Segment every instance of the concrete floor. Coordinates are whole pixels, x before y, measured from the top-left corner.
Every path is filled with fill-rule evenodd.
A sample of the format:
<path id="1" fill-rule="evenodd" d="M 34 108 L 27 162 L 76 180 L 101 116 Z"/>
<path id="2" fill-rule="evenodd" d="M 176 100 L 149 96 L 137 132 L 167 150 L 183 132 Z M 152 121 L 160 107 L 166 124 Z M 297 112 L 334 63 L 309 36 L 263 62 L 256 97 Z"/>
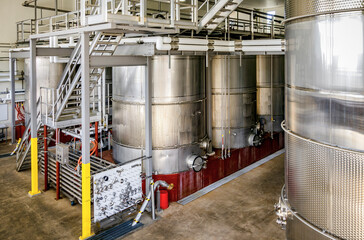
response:
<path id="1" fill-rule="evenodd" d="M 284 173 L 283 154 L 265 164 L 241 176 L 204 196 L 184 206 L 174 203 L 161 214 L 162 218 L 152 224 L 147 225 L 123 239 L 171 239 L 175 240 L 184 239 L 285 239 L 285 234 L 275 222 L 274 203 L 278 201 L 279 194 L 284 181 Z M 19 173 L 15 171 L 15 157 L 0 158 L 0 214 L 1 218 L 0 231 L 0 239 L 77 239 L 81 232 L 81 205 L 71 206 L 69 200 L 65 198 L 58 201 L 54 200 L 56 192 L 52 189 L 33 198 L 28 197 L 27 193 L 30 189 L 30 170 Z M 7 144 L 0 144 L 0 154 L 10 152 L 14 147 Z M 43 185 L 42 175 L 40 175 L 40 189 Z"/>

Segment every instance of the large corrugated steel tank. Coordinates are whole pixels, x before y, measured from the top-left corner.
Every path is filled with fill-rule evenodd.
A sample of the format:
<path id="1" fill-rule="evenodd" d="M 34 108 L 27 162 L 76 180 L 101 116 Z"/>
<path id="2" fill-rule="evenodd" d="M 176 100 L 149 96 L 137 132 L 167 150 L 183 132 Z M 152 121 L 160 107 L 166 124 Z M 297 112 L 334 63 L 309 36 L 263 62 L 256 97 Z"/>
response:
<path id="1" fill-rule="evenodd" d="M 48 88 L 52 88 L 56 89 L 61 78 L 64 69 L 66 64 L 62 63 L 55 63 L 50 61 L 50 57 L 37 57 L 36 60 L 37 94 L 37 99 L 40 97 L 41 87 Z M 26 123 L 29 121 L 30 117 L 29 103 L 30 95 L 30 84 L 29 80 L 30 70 L 30 59 L 25 59 L 24 73 L 25 87 L 25 102 L 24 107 L 25 111 Z M 50 93 L 49 96 L 48 101 L 50 104 L 52 100 Z M 44 98 L 42 102 L 47 102 Z M 45 110 L 45 106 L 41 106 L 44 108 Z"/>
<path id="2" fill-rule="evenodd" d="M 197 56 L 170 56 L 155 56 L 151 58 L 150 74 L 152 85 L 152 132 L 153 154 L 153 169 L 159 174 L 167 174 L 181 172 L 189 169 L 186 162 L 188 157 L 192 155 L 201 155 L 200 143 L 206 136 L 205 109 L 205 58 Z M 118 162 L 125 162 L 135 158 L 143 156 L 143 148 L 145 143 L 144 92 L 145 67 L 113 67 L 113 159 Z"/>
<path id="3" fill-rule="evenodd" d="M 257 118 L 263 121 L 264 126 L 264 130 L 268 132 L 282 132 L 281 123 L 284 119 L 284 83 L 285 79 L 284 64 L 284 56 L 278 56 L 280 55 L 272 56 L 266 56 L 260 55 L 262 56 L 257 56 Z"/>
<path id="4" fill-rule="evenodd" d="M 287 239 L 344 239 L 355 240 L 364 239 L 364 60 L 364 29 L 363 0 L 286 0 L 286 13 L 287 17 L 286 30 L 287 49 L 286 54 L 287 73 L 286 78 L 286 158 L 286 196 L 291 207 L 297 215 L 287 219 Z"/>
<path id="5" fill-rule="evenodd" d="M 221 55 L 213 57 L 211 66 L 212 70 L 212 146 L 215 148 L 222 148 L 222 135 L 224 135 L 224 142 L 225 146 L 230 144 L 230 147 L 235 149 L 249 146 L 248 139 L 251 133 L 251 127 L 255 124 L 256 118 L 256 56 L 229 56 Z M 230 125 L 230 136 L 228 130 Z"/>

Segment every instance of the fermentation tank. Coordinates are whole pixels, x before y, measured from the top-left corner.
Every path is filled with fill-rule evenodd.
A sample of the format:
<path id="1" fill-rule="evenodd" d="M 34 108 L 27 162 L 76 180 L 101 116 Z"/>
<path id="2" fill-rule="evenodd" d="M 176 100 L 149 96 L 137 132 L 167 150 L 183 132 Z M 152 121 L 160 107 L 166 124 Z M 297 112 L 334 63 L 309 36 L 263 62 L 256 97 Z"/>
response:
<path id="1" fill-rule="evenodd" d="M 37 57 L 36 59 L 37 95 L 37 100 L 40 96 L 41 88 L 52 88 L 56 89 L 61 78 L 65 65 L 64 63 L 55 63 L 51 62 L 49 57 Z M 25 101 L 24 105 L 25 113 L 25 120 L 26 124 L 29 121 L 30 117 L 29 101 L 30 97 L 30 83 L 29 79 L 30 71 L 30 59 L 25 59 L 24 75 L 25 85 Z M 50 93 L 48 101 L 50 104 L 52 100 Z M 47 102 L 44 98 L 42 102 Z M 44 107 L 46 106 L 41 106 Z"/>
<path id="2" fill-rule="evenodd" d="M 205 58 L 197 56 L 170 56 L 153 56 L 150 62 L 150 73 L 152 92 L 152 128 L 153 162 L 154 171 L 160 174 L 169 174 L 188 170 L 187 161 L 190 156 L 199 156 L 203 153 L 200 144 L 206 136 L 205 111 Z M 144 92 L 145 66 L 139 66 L 131 67 L 113 67 L 113 114 L 112 118 L 113 130 L 113 157 L 116 162 L 126 162 L 132 159 L 143 156 L 143 148 L 145 143 Z"/>
<path id="3" fill-rule="evenodd" d="M 222 148 L 223 142 L 225 147 L 235 148 L 235 149 L 249 146 L 249 137 L 251 134 L 251 127 L 255 124 L 256 118 L 256 56 L 230 56 L 220 55 L 213 57 L 212 62 L 212 139 L 212 146 L 215 148 Z"/>
<path id="4" fill-rule="evenodd" d="M 364 0 L 336 0 L 332 1 L 316 0 L 286 0 L 286 39 L 287 43 L 286 58 L 287 69 L 286 82 L 286 124 L 284 125 L 286 133 L 285 181 L 286 185 L 282 200 L 293 211 L 288 211 L 287 228 L 287 239 L 344 239 L 355 240 L 364 239 L 364 67 L 363 57 L 364 53 L 364 16 L 362 11 Z"/>
<path id="5" fill-rule="evenodd" d="M 264 125 L 264 130 L 268 132 L 282 132 L 281 123 L 284 119 L 284 56 L 277 55 L 273 56 L 265 55 L 266 56 L 260 55 L 262 56 L 257 56 L 257 117 Z"/>

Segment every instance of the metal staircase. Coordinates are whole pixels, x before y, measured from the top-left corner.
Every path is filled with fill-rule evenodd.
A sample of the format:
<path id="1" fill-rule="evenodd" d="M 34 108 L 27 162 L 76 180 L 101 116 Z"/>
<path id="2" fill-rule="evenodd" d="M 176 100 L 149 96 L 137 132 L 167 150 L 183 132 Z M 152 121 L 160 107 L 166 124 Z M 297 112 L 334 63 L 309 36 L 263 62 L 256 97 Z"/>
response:
<path id="1" fill-rule="evenodd" d="M 244 0 L 219 0 L 202 18 L 199 22 L 198 24 L 198 28 L 197 32 L 200 32 L 202 29 L 207 28 L 209 35 L 239 6 L 243 1 Z"/>
<path id="2" fill-rule="evenodd" d="M 82 82 L 81 77 L 81 46 L 79 42 L 76 46 L 64 71 L 60 82 L 56 90 L 56 100 L 52 105 L 54 106 L 50 112 L 46 114 L 46 118 L 51 117 L 53 121 L 63 121 L 72 120 L 74 124 L 80 124 L 75 119 L 81 120 L 81 86 Z M 121 39 L 122 35 L 118 34 L 106 34 L 100 32 L 94 37 L 90 47 L 90 56 L 112 56 L 114 53 Z M 25 170 L 30 168 L 30 156 L 29 151 L 31 147 L 30 134 L 30 122 L 29 122 L 23 135 L 17 151 L 16 170 L 19 171 Z M 94 90 L 96 86 L 101 85 L 101 78 L 104 68 L 90 68 L 90 93 Z M 39 97 L 37 104 L 37 122 L 38 142 L 38 146 L 43 146 L 42 136 L 41 125 L 41 112 L 45 113 L 40 107 L 42 104 Z M 49 136 L 53 135 L 55 131 L 50 131 Z"/>
<path id="3" fill-rule="evenodd" d="M 81 46 L 79 42 L 75 48 L 64 71 L 60 82 L 56 90 L 56 99 L 53 105 L 54 107 L 47 116 L 54 116 L 54 121 L 59 121 L 81 119 L 81 84 L 82 84 L 80 63 L 81 59 Z M 114 53 L 121 39 L 122 35 L 120 34 L 99 33 L 97 33 L 92 42 L 90 48 L 90 56 L 112 56 Z M 90 68 L 90 92 L 92 92 L 96 86 L 101 86 L 101 78 L 104 68 Z"/>
<path id="4" fill-rule="evenodd" d="M 16 168 L 17 172 L 25 170 L 30 169 L 30 163 L 31 157 L 29 153 L 29 151 L 31 148 L 31 122 L 29 121 L 23 134 L 22 138 L 16 153 Z M 43 135 L 43 128 L 41 128 L 40 113 L 40 99 L 38 99 L 37 104 L 37 136 L 39 140 L 38 143 L 38 149 L 40 145 L 41 146 L 44 146 L 44 141 L 46 140 L 42 137 Z M 50 129 L 49 128 L 48 135 L 51 138 L 54 134 L 54 130 Z M 48 145 L 50 141 L 51 140 L 48 140 Z"/>

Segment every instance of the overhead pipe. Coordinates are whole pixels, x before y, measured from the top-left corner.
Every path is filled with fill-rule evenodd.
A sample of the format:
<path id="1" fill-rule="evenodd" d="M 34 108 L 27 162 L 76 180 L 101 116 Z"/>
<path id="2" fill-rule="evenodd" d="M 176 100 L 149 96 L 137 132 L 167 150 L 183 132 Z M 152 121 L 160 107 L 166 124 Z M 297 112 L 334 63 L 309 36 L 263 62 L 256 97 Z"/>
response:
<path id="1" fill-rule="evenodd" d="M 285 52 L 285 40 L 280 39 L 258 40 L 223 41 L 221 40 L 210 40 L 206 39 L 166 37 L 157 36 L 155 37 L 148 37 L 132 38 L 128 38 L 121 40 L 120 44 L 130 44 L 153 43 L 156 45 L 156 49 L 160 51 L 169 51 L 173 50 L 186 51 L 194 51 L 205 52 L 209 51 L 218 52 L 262 52 Z"/>

